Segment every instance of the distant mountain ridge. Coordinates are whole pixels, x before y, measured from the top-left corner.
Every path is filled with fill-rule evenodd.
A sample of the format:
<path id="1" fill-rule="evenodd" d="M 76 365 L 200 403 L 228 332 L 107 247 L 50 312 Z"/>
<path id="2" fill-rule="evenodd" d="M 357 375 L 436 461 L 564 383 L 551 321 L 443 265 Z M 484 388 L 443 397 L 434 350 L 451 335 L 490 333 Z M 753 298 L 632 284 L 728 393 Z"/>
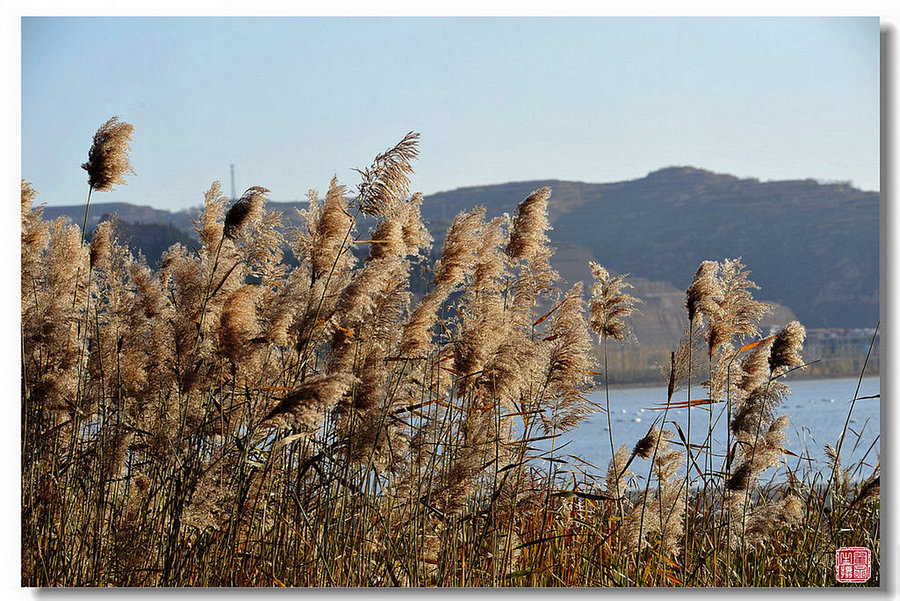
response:
<path id="1" fill-rule="evenodd" d="M 534 190 L 547 185 L 554 190 L 550 200 L 551 242 L 557 249 L 553 264 L 566 282 L 590 281 L 588 261 L 597 261 L 615 273 L 631 273 L 636 282 L 646 282 L 656 299 L 664 288 L 670 296 L 684 290 L 702 260 L 740 257 L 751 271 L 751 279 L 761 286 L 757 297 L 791 308 L 778 310 L 782 319 L 795 314 L 806 327 L 873 328 L 879 317 L 879 193 L 858 190 L 845 183 L 820 183 L 814 180 L 760 181 L 689 167 L 667 167 L 639 179 L 603 184 L 553 180 L 540 180 L 461 188 L 427 196 L 421 210 L 438 247 L 454 215 L 484 204 L 489 217 L 513 212 L 518 203 Z M 170 212 L 122 203 L 97 203 L 91 206 L 92 226 L 106 213 L 115 213 L 128 224 L 164 223 L 187 232 L 191 223 L 188 211 Z M 45 207 L 45 218 L 67 215 L 80 224 L 85 207 Z M 295 209 L 305 207 L 304 202 L 270 203 L 271 207 L 282 211 L 286 222 L 294 224 Z M 676 328 L 670 319 L 662 319 L 668 331 Z"/>
<path id="2" fill-rule="evenodd" d="M 812 180 L 762 181 L 735 177 L 690 167 L 672 167 L 658 170 L 641 179 L 605 184 L 544 180 L 465 188 L 428 196 L 422 214 L 432 222 L 434 237 L 440 239 L 447 222 L 444 216 L 483 203 L 490 215 L 514 211 L 517 202 L 531 191 L 545 185 L 554 189 L 550 202 L 551 241 L 563 251 L 579 249 L 614 272 L 628 272 L 651 281 L 662 281 L 684 290 L 702 260 L 740 257 L 751 271 L 751 279 L 760 285 L 759 298 L 787 305 L 807 327 L 874 327 L 879 317 L 879 193 L 858 190 L 844 183 L 824 184 Z M 586 265 L 579 273 L 569 273 L 569 281 L 590 280 Z"/>

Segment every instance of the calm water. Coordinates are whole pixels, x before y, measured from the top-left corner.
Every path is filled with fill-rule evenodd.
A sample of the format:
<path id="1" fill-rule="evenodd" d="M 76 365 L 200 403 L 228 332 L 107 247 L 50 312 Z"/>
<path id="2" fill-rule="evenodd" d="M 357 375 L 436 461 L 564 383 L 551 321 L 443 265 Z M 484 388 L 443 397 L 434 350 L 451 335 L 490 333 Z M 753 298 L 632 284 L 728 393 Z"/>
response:
<path id="1" fill-rule="evenodd" d="M 858 378 L 797 381 L 784 381 L 793 391 L 776 413 L 790 415 L 790 423 L 785 448 L 799 457 L 788 456 L 784 465 L 768 470 L 763 479 L 783 476 L 787 467 L 793 470 L 809 466 L 818 471 L 826 471 L 824 448 L 827 442 L 836 448 L 858 383 Z M 610 389 L 610 403 L 613 435 L 616 448 L 623 442 L 630 449 L 649 429 L 656 418 L 661 420 L 663 412 L 651 409 L 665 402 L 666 392 L 665 387 Z M 862 477 L 867 477 L 880 460 L 880 398 L 857 399 L 852 412 L 847 436 L 841 451 L 841 462 L 846 467 L 863 460 Z M 605 413 L 599 413 L 576 429 L 555 440 L 557 456 L 592 474 L 604 474 L 610 458 L 609 437 Z M 703 444 L 707 435 L 710 412 L 696 407 L 691 410 L 691 443 Z M 724 449 L 726 438 L 724 406 L 720 404 L 713 411 L 714 421 L 722 414 L 714 430 L 713 453 L 720 455 Z M 669 409 L 666 428 L 677 434 L 673 421 L 687 434 L 687 411 Z M 879 378 L 863 378 L 858 397 L 877 395 L 881 392 Z M 599 390 L 590 395 L 593 401 L 605 405 L 605 391 Z M 674 402 L 687 400 L 686 390 L 676 391 Z M 703 398 L 706 392 L 701 388 L 692 390 L 692 398 Z M 578 456 L 596 467 L 586 466 L 565 456 Z M 646 468 L 635 462 L 633 466 L 635 473 L 646 473 Z M 714 464 L 718 467 L 722 461 L 718 457 Z"/>

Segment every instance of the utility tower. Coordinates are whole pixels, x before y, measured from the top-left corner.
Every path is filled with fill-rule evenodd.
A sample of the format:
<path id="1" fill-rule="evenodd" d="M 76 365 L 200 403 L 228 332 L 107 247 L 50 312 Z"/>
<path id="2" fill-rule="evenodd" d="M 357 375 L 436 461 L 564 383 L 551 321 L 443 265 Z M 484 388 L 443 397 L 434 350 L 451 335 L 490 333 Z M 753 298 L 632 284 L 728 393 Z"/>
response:
<path id="1" fill-rule="evenodd" d="M 231 189 L 231 199 L 233 203 L 236 199 L 236 193 L 234 173 L 234 164 L 230 165 Z"/>

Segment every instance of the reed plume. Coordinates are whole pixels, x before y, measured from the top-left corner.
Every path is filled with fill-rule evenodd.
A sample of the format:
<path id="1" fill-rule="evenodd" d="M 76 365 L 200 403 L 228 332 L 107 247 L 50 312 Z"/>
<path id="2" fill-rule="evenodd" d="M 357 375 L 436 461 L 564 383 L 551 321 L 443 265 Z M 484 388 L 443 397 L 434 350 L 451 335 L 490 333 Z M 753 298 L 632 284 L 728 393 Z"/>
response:
<path id="1" fill-rule="evenodd" d="M 759 287 L 747 278 L 749 273 L 739 259 L 726 259 L 720 266 L 719 283 L 723 292 L 722 300 L 718 305 L 715 312 L 708 315 L 708 341 L 710 356 L 737 337 L 738 342 L 750 337 L 759 336 L 760 332 L 758 324 L 760 318 L 771 310 L 770 306 L 752 298 L 751 290 Z"/>
<path id="2" fill-rule="evenodd" d="M 113 116 L 94 133 L 93 143 L 88 152 L 88 161 L 82 164 L 82 168 L 88 172 L 88 182 L 91 189 L 102 192 L 109 191 L 116 185 L 125 185 L 124 174 L 134 174 L 130 161 L 130 151 L 129 144 L 134 130 L 133 126 L 125 122 L 120 122 L 118 116 Z"/>
<path id="3" fill-rule="evenodd" d="M 510 230 L 506 253 L 517 273 L 511 286 L 512 298 L 508 302 L 506 336 L 493 359 L 486 367 L 491 374 L 491 396 L 499 402 L 536 411 L 542 400 L 539 394 L 534 393 L 542 388 L 540 381 L 542 370 L 542 349 L 536 337 L 534 310 L 540 297 L 551 293 L 550 285 L 559 277 L 548 262 L 552 252 L 546 232 L 550 227 L 547 216 L 548 200 L 551 194 L 550 188 L 544 187 L 532 193 L 518 205 Z"/>
<path id="4" fill-rule="evenodd" d="M 773 374 L 771 366 L 772 337 L 761 341 L 738 361 L 734 376 L 735 385 L 731 392 L 733 397 L 731 401 L 733 408 L 741 405 L 746 397 L 759 387 L 764 385 Z"/>
<path id="5" fill-rule="evenodd" d="M 545 232 L 551 228 L 547 216 L 547 203 L 552 191 L 549 187 L 544 187 L 532 193 L 518 205 L 514 219 L 509 242 L 507 246 L 507 254 L 512 258 L 523 258 L 532 259 L 538 256 L 543 246 L 550 242 Z"/>
<path id="6" fill-rule="evenodd" d="M 291 391 L 273 408 L 264 416 L 263 421 L 283 425 L 293 425 L 309 430 L 322 418 L 325 411 L 334 406 L 340 399 L 358 380 L 350 375 L 340 374 L 333 374 L 313 376 Z"/>
<path id="7" fill-rule="evenodd" d="M 631 453 L 635 456 L 643 458 L 650 458 L 656 449 L 659 443 L 661 434 L 660 430 L 654 424 L 646 435 L 636 442 Z"/>
<path id="8" fill-rule="evenodd" d="M 222 191 L 220 182 L 214 181 L 204 195 L 203 208 L 198 218 L 193 220 L 194 229 L 203 247 L 203 251 L 208 255 L 214 254 L 224 235 L 224 226 L 222 222 L 225 214 L 225 206 L 227 199 Z"/>
<path id="9" fill-rule="evenodd" d="M 431 344 L 431 329 L 437 318 L 438 309 L 472 269 L 476 258 L 475 253 L 478 237 L 483 227 L 484 207 L 479 207 L 469 213 L 461 213 L 455 218 L 448 231 L 440 259 L 436 265 L 433 286 L 420 302 L 405 325 L 401 353 L 406 356 L 413 356 L 420 353 Z"/>
<path id="10" fill-rule="evenodd" d="M 383 466 L 395 461 L 406 445 L 399 435 L 395 423 L 387 418 L 397 400 L 389 391 L 390 374 L 383 368 L 386 360 L 397 352 L 402 339 L 403 321 L 409 310 L 409 296 L 408 283 L 411 260 L 420 256 L 420 244 L 431 243 L 428 238 L 410 234 L 421 229 L 418 202 L 414 199 L 385 205 L 383 218 L 376 224 L 364 265 L 341 293 L 333 319 L 335 329 L 331 339 L 332 355 L 328 364 L 330 372 L 352 372 L 361 379 L 353 397 L 337 406 L 339 433 L 346 442 L 346 456 L 351 462 Z M 359 343 L 362 339 L 368 343 L 360 350 Z"/>
<path id="11" fill-rule="evenodd" d="M 453 346 L 453 367 L 465 376 L 456 381 L 460 396 L 465 396 L 478 385 L 484 385 L 491 375 L 484 369 L 503 341 L 508 326 L 504 305 L 504 279 L 508 277 L 506 256 L 502 251 L 507 235 L 503 228 L 503 219 L 497 218 L 483 226 L 475 248 L 475 263 L 470 284 L 465 288 L 459 335 Z"/>
<path id="12" fill-rule="evenodd" d="M 32 185 L 28 182 L 21 180 L 21 239 L 23 270 L 27 264 L 33 265 L 42 249 L 49 243 L 49 224 L 43 220 L 43 207 L 33 207 L 33 201 L 37 194 Z"/>
<path id="13" fill-rule="evenodd" d="M 594 280 L 590 305 L 590 321 L 591 329 L 601 337 L 624 342 L 632 335 L 630 326 L 624 320 L 636 311 L 636 305 L 642 301 L 624 291 L 633 287 L 630 283 L 624 282 L 628 274 L 611 277 L 608 271 L 600 264 L 591 262 L 590 266 Z"/>
<path id="14" fill-rule="evenodd" d="M 409 192 L 410 178 L 412 171 L 411 161 L 418 157 L 418 147 L 419 133 L 410 131 L 395 146 L 376 156 L 370 167 L 357 171 L 361 176 L 362 181 L 358 187 L 357 203 L 361 211 L 367 215 L 384 216 L 395 202 Z"/>
<path id="15" fill-rule="evenodd" d="M 633 550 L 641 550 L 651 543 L 651 534 L 655 534 L 659 552 L 664 555 L 674 553 L 678 547 L 683 531 L 683 517 L 686 507 L 685 499 L 681 492 L 685 484 L 684 479 L 675 477 L 678 467 L 683 461 L 683 453 L 670 448 L 670 440 L 673 432 L 656 430 L 655 428 L 634 449 L 651 453 L 653 471 L 656 476 L 657 487 L 653 490 L 642 491 L 639 501 L 632 507 L 623 523 L 623 535 L 626 548 Z"/>
<path id="16" fill-rule="evenodd" d="M 758 545 L 768 540 L 774 530 L 793 530 L 800 524 L 803 518 L 805 509 L 802 500 L 793 495 L 791 495 L 783 499 L 762 504 L 754 508 L 739 525 L 732 527 L 730 543 L 732 548 L 738 548 L 741 544 L 750 545 Z"/>
<path id="17" fill-rule="evenodd" d="M 111 239 L 115 225 L 113 221 L 104 221 L 95 228 L 90 243 L 89 265 L 92 268 L 100 263 L 107 261 L 110 253 Z"/>
<path id="18" fill-rule="evenodd" d="M 224 303 L 219 326 L 219 348 L 230 361 L 236 365 L 246 364 L 252 354 L 256 345 L 254 341 L 261 332 L 256 305 L 260 290 L 258 286 L 248 284 L 242 286 L 230 294 Z"/>
<path id="19" fill-rule="evenodd" d="M 89 406 L 82 404 L 83 398 L 78 395 L 80 369 L 83 359 L 78 332 L 83 315 L 84 305 L 73 303 L 73 290 L 78 299 L 86 296 L 89 253 L 81 244 L 78 226 L 70 226 L 63 217 L 50 224 L 47 250 L 31 275 L 29 302 L 23 304 L 22 323 L 26 362 L 35 361 L 31 384 L 32 402 L 49 410 L 90 411 Z"/>
<path id="20" fill-rule="evenodd" d="M 23 317 L 26 310 L 31 310 L 34 302 L 33 284 L 40 276 L 40 270 L 42 255 L 50 242 L 50 225 L 42 219 L 43 207 L 33 207 L 33 201 L 36 196 L 36 192 L 30 183 L 21 179 L 21 288 Z"/>
<path id="21" fill-rule="evenodd" d="M 200 533 L 208 531 L 220 531 L 227 527 L 238 499 L 238 493 L 235 489 L 236 469 L 239 459 L 234 453 L 227 453 L 210 459 L 201 466 L 199 476 L 185 507 L 182 519 L 185 526 Z"/>
<path id="22" fill-rule="evenodd" d="M 348 262 L 352 261 L 353 256 L 344 245 L 344 240 L 354 223 L 353 216 L 349 213 L 345 187 L 339 184 L 336 177 L 331 180 L 324 202 L 318 200 L 316 193 L 311 190 L 309 196 L 309 208 L 299 214 L 306 226 L 299 231 L 295 251 L 300 260 L 308 258 L 312 271 L 310 275 L 313 281 L 326 277 L 339 258 L 343 263 L 338 271 L 343 272 L 349 267 Z"/>
<path id="23" fill-rule="evenodd" d="M 115 185 L 125 185 L 124 175 L 128 173 L 135 174 L 130 162 L 130 150 L 129 145 L 134 128 L 131 124 L 120 122 L 118 117 L 114 116 L 98 129 L 94 135 L 92 144 L 89 150 L 87 162 L 83 163 L 81 167 L 88 172 L 89 191 L 86 203 L 81 239 L 82 244 L 85 238 L 89 208 L 92 192 L 97 191 L 105 192 L 112 190 Z"/>
<path id="24" fill-rule="evenodd" d="M 772 344 L 769 359 L 769 366 L 774 378 L 780 375 L 785 371 L 803 364 L 803 360 L 799 352 L 802 348 L 806 333 L 805 329 L 798 321 L 792 321 L 778 332 Z"/>
<path id="25" fill-rule="evenodd" d="M 757 544 L 767 539 L 776 519 L 784 527 L 790 528 L 798 524 L 802 517 L 801 504 L 793 496 L 776 503 L 763 503 L 752 507 L 751 492 L 763 472 L 779 463 L 783 459 L 788 415 L 776 416 L 776 409 L 790 393 L 788 386 L 774 380 L 791 367 L 803 363 L 799 353 L 806 330 L 796 322 L 791 322 L 775 336 L 761 342 L 740 363 L 740 375 L 735 393 L 731 399 L 729 409 L 733 409 L 729 431 L 736 441 L 726 460 L 725 501 L 727 510 L 729 546 L 734 548 Z M 738 464 L 732 473 L 730 466 L 731 454 L 737 454 Z"/>
<path id="26" fill-rule="evenodd" d="M 874 474 L 862 483 L 855 498 L 848 506 L 848 508 L 853 508 L 859 504 L 871 499 L 877 499 L 880 495 L 880 475 Z"/>
<path id="27" fill-rule="evenodd" d="M 269 191 L 265 188 L 259 186 L 255 186 L 248 189 L 230 208 L 225 215 L 224 228 L 224 237 L 234 240 L 243 226 L 248 222 L 257 219 L 261 216 L 263 206 L 265 202 L 265 196 Z"/>
<path id="28" fill-rule="evenodd" d="M 547 215 L 548 201 L 551 195 L 551 189 L 547 186 L 533 192 L 518 205 L 512 224 L 506 252 L 510 259 L 518 260 L 522 265 L 516 287 L 515 310 L 523 314 L 528 311 L 538 295 L 546 291 L 558 276 L 550 266 L 549 259 L 552 253 L 546 232 L 551 228 Z"/>
<path id="29" fill-rule="evenodd" d="M 541 415 L 545 433 L 566 432 L 576 427 L 594 412 L 594 406 L 583 396 L 594 385 L 590 373 L 593 363 L 590 332 L 584 314 L 584 300 L 582 294 L 582 283 L 578 282 L 572 287 L 551 317 L 551 321 L 544 340 L 549 343 L 546 353 L 545 401 L 546 409 Z"/>
<path id="30" fill-rule="evenodd" d="M 695 316 L 699 314 L 705 316 L 709 319 L 714 319 L 720 311 L 719 307 L 724 299 L 724 290 L 717 274 L 720 268 L 719 264 L 714 261 L 703 261 L 697 271 L 686 293 L 686 305 L 689 322 L 693 322 Z"/>
<path id="31" fill-rule="evenodd" d="M 37 194 L 31 183 L 21 178 L 20 182 L 21 190 L 20 198 L 21 206 L 21 212 L 23 221 L 28 222 L 36 221 L 42 214 L 42 209 L 34 209 L 33 202 Z"/>
<path id="32" fill-rule="evenodd" d="M 613 455 L 608 465 L 606 474 L 604 491 L 606 495 L 616 499 L 624 499 L 628 484 L 627 483 L 634 473 L 627 469 L 630 462 L 631 456 L 637 455 L 637 453 L 630 454 L 626 445 L 622 443 Z"/>

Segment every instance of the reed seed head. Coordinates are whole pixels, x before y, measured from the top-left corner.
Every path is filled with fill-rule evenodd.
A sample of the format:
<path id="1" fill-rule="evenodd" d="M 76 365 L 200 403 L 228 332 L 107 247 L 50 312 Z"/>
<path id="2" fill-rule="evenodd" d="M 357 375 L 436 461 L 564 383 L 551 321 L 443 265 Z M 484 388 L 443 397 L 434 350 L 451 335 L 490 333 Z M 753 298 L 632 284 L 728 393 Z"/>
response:
<path id="1" fill-rule="evenodd" d="M 764 384 L 770 376 L 769 358 L 772 341 L 768 340 L 759 344 L 743 357 L 739 364 L 740 368 L 740 372 L 737 378 L 738 389 L 742 391 L 746 394 L 750 394 L 758 387 Z"/>
<path id="2" fill-rule="evenodd" d="M 870 499 L 878 498 L 880 494 L 880 475 L 873 475 L 863 483 L 855 499 L 850 505 L 853 506 Z"/>
<path id="3" fill-rule="evenodd" d="M 114 116 L 98 129 L 94 136 L 88 159 L 82 166 L 88 173 L 89 177 L 88 181 L 91 189 L 98 191 L 110 191 L 114 185 L 125 185 L 124 177 L 126 173 L 134 174 L 129 157 L 130 150 L 129 145 L 134 129 L 132 125 L 124 122 L 120 122 L 118 117 Z"/>
<path id="4" fill-rule="evenodd" d="M 220 350 L 235 364 L 240 364 L 251 354 L 253 347 L 251 340 L 259 333 L 259 329 L 256 303 L 258 299 L 260 291 L 258 286 L 248 284 L 240 287 L 230 294 L 224 304 L 220 320 L 219 335 Z"/>
<path id="5" fill-rule="evenodd" d="M 266 188 L 255 186 L 248 189 L 232 206 L 225 215 L 224 232 L 225 237 L 234 240 L 243 226 L 250 220 L 257 218 L 261 215 L 263 206 L 265 202 L 265 195 L 269 192 Z"/>
<path id="6" fill-rule="evenodd" d="M 632 452 L 635 456 L 643 458 L 650 458 L 653 452 L 656 447 L 660 437 L 660 431 L 656 426 L 652 426 L 649 432 L 635 444 Z"/>
<path id="7" fill-rule="evenodd" d="M 37 194 L 31 183 L 23 179 L 21 181 L 21 209 L 23 215 L 30 213 L 32 210 L 33 201 Z"/>
<path id="8" fill-rule="evenodd" d="M 523 258 L 531 260 L 538 255 L 540 249 L 549 241 L 545 233 L 550 227 L 549 221 L 547 217 L 547 203 L 552 191 L 549 187 L 543 187 L 533 192 L 523 201 L 518 205 L 507 247 L 507 254 L 512 258 Z"/>
<path id="9" fill-rule="evenodd" d="M 629 453 L 626 445 L 623 442 L 619 447 L 614 455 L 609 462 L 605 480 L 605 491 L 607 495 L 621 498 L 624 496 L 628 480 L 632 475 L 631 471 L 625 469 L 629 459 Z"/>
<path id="10" fill-rule="evenodd" d="M 769 360 L 770 369 L 774 372 L 784 370 L 803 364 L 803 360 L 799 352 L 802 348 L 806 333 L 805 329 L 798 321 L 792 321 L 778 332 L 772 344 Z"/>
<path id="11" fill-rule="evenodd" d="M 411 161 L 418 156 L 418 141 L 421 134 L 411 131 L 394 147 L 377 156 L 371 166 L 363 170 L 356 170 L 363 178 L 358 187 L 358 206 L 363 213 L 374 216 L 384 216 L 388 214 L 392 205 L 409 192 L 410 178 L 412 171 Z"/>
<path id="12" fill-rule="evenodd" d="M 113 221 L 104 221 L 97 226 L 93 231 L 90 245 L 90 267 L 93 268 L 108 259 L 111 248 L 114 225 Z"/>
<path id="13" fill-rule="evenodd" d="M 321 417 L 323 411 L 335 405 L 346 391 L 359 380 L 351 375 L 339 373 L 311 377 L 288 393 L 265 417 L 264 421 L 273 423 L 273 425 L 294 425 L 311 429 Z"/>
<path id="14" fill-rule="evenodd" d="M 447 233 L 440 260 L 435 265 L 434 287 L 429 291 L 418 305 L 405 326 L 401 351 L 404 355 L 417 354 L 423 351 L 432 341 L 431 329 L 436 321 L 440 306 L 463 280 L 474 268 L 479 235 L 484 225 L 485 207 L 479 207 L 468 213 L 463 212 L 456 216 Z"/>
<path id="15" fill-rule="evenodd" d="M 724 293 L 719 312 L 714 319 L 710 319 L 709 345 L 711 354 L 720 346 L 728 343 L 733 337 L 746 338 L 760 335 L 759 319 L 771 310 L 771 306 L 753 299 L 751 291 L 760 287 L 748 278 L 749 272 L 739 259 L 727 259 L 720 265 L 720 282 Z"/>
<path id="16" fill-rule="evenodd" d="M 691 284 L 686 293 L 686 307 L 691 323 L 697 314 L 704 314 L 708 317 L 715 315 L 718 311 L 718 307 L 722 300 L 723 290 L 717 276 L 719 268 L 718 262 L 713 261 L 703 261 L 697 271 Z"/>
<path id="17" fill-rule="evenodd" d="M 593 362 L 591 350 L 591 334 L 584 316 L 584 302 L 582 292 L 582 283 L 578 282 L 570 290 L 553 314 L 547 332 L 546 340 L 550 343 L 547 353 L 546 368 L 547 395 L 551 400 L 551 409 L 541 414 L 545 431 L 567 431 L 577 426 L 593 412 L 593 407 L 582 395 L 592 384 L 590 373 Z"/>
<path id="18" fill-rule="evenodd" d="M 24 180 L 21 180 L 21 234 L 22 280 L 23 286 L 34 274 L 32 270 L 36 267 L 40 257 L 41 249 L 45 248 L 50 241 L 49 224 L 43 220 L 43 207 L 33 207 L 33 203 L 36 193 L 32 185 Z"/>
<path id="19" fill-rule="evenodd" d="M 624 292 L 633 286 L 624 281 L 628 274 L 610 277 L 609 272 L 601 265 L 591 261 L 590 265 L 594 279 L 590 309 L 590 328 L 600 336 L 623 342 L 632 335 L 631 329 L 624 319 L 636 311 L 635 305 L 641 301 L 635 297 Z"/>

